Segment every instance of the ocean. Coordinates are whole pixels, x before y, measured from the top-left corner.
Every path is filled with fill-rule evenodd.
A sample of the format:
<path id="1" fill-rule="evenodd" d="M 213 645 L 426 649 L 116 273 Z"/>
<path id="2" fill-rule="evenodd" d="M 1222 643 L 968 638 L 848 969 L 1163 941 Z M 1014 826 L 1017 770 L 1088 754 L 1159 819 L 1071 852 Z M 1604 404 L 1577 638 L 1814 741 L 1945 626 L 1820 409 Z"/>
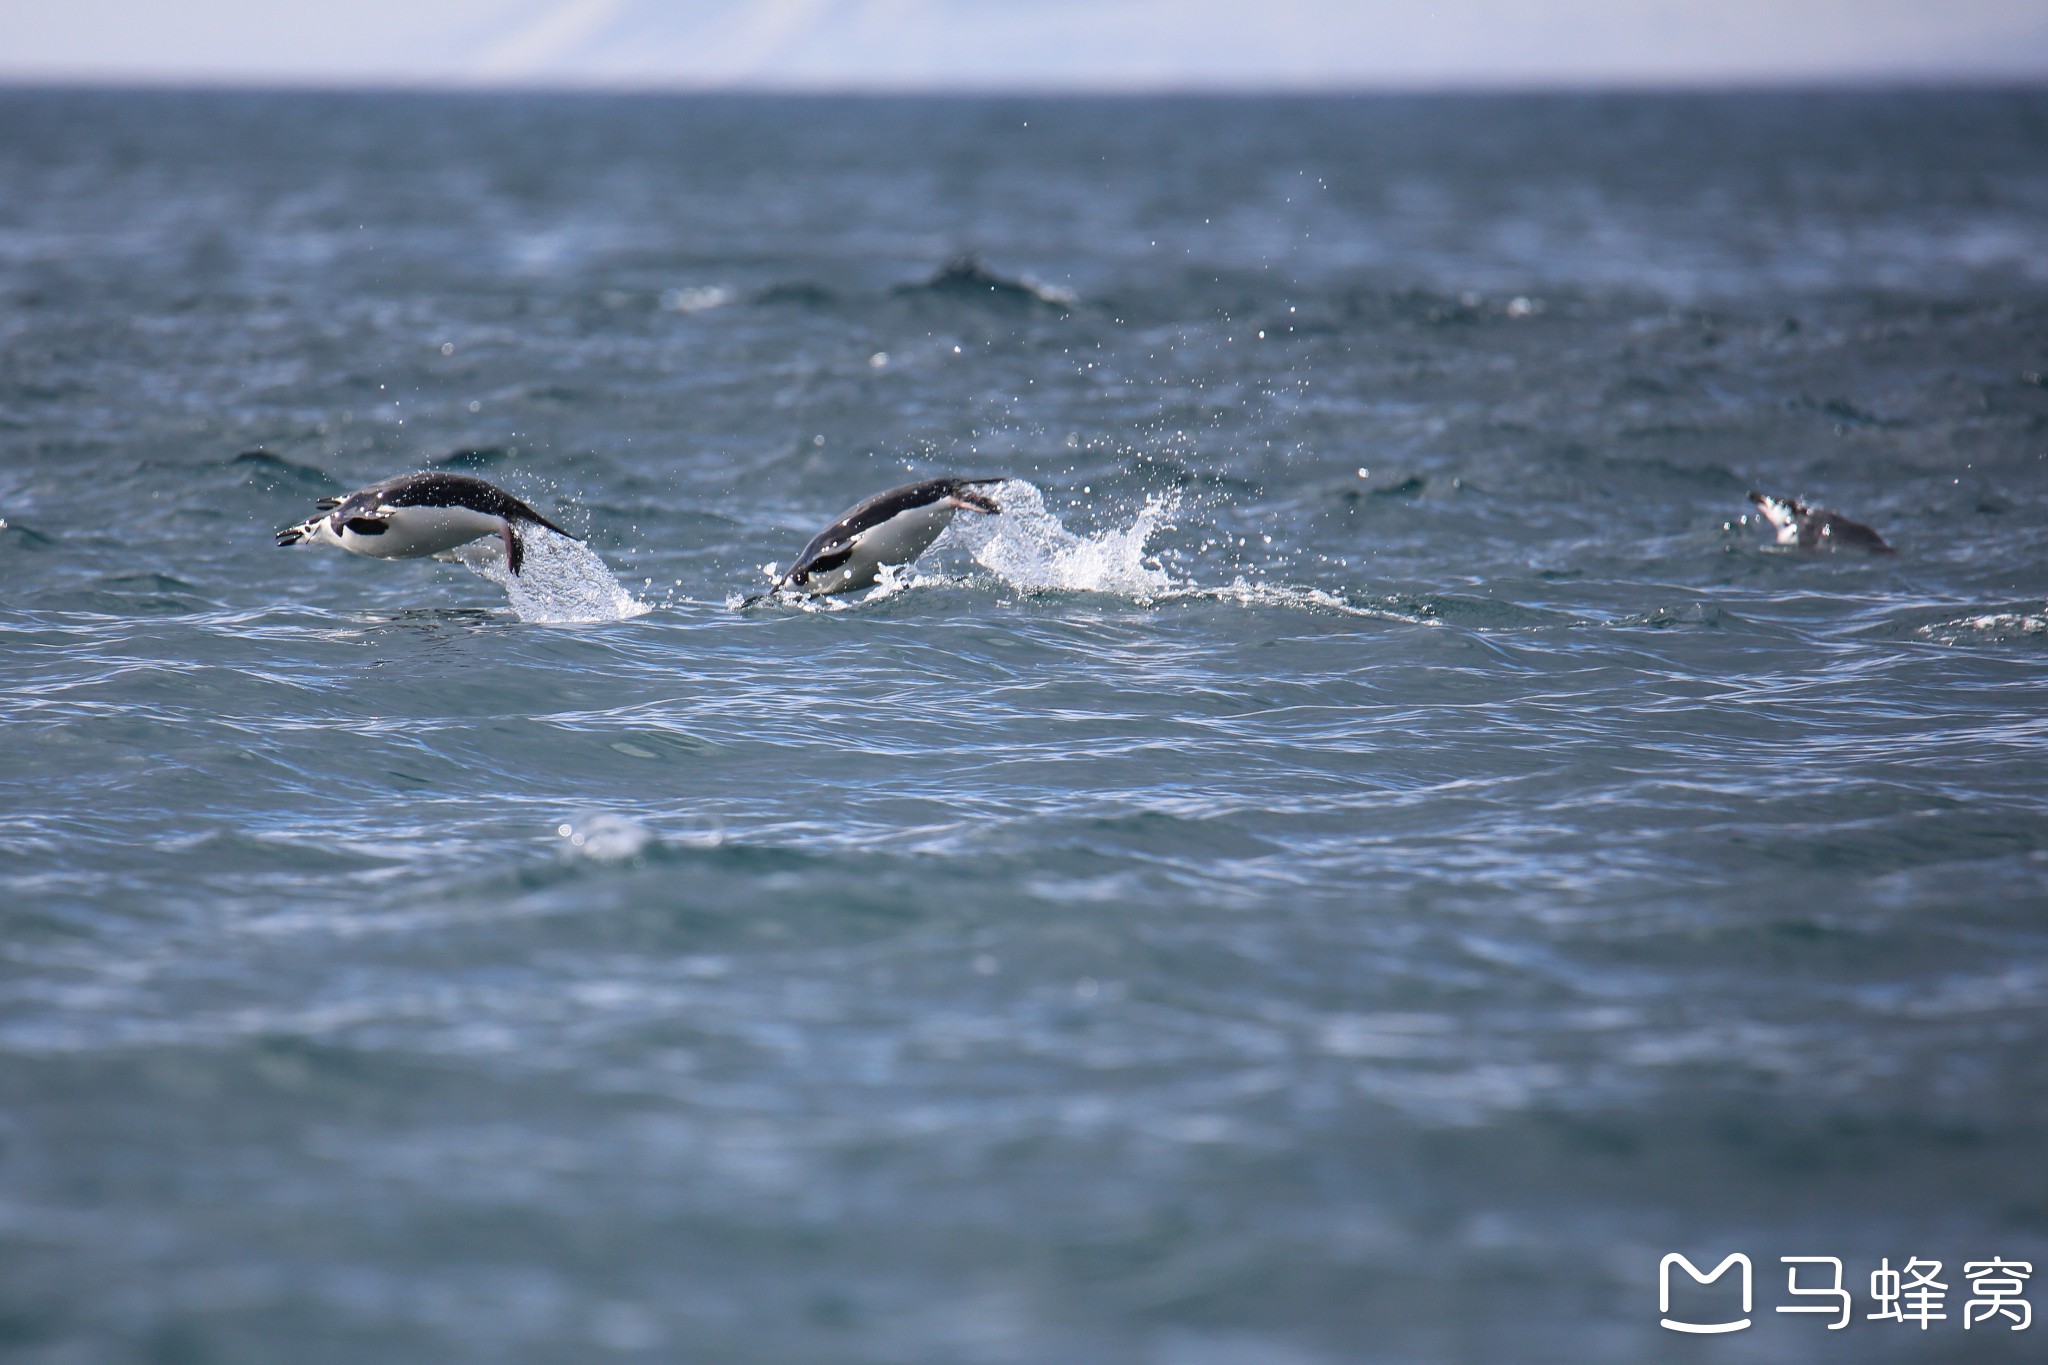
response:
<path id="1" fill-rule="evenodd" d="M 5 89 L 0 111 L 0 1354 L 32 1365 L 634 1361 L 1334 1365 L 1338 1362 L 2007 1361 L 2039 1358 L 2012 1305 L 2048 1284 L 2048 95 L 2039 90 L 1335 98 L 697 97 Z M 583 539 L 537 534 L 517 580 L 485 542 L 449 564 L 272 544 L 323 497 L 419 468 L 486 477 Z M 803 603 L 759 597 L 815 531 L 870 492 L 948 473 L 1010 480 L 874 591 Z M 1749 490 L 1827 505 L 1882 532 L 1894 554 L 1776 546 Z M 1673 1274 L 1747 1256 L 1755 1306 Z M 1911 1263 L 1943 1316 L 1887 1316 Z M 2018 1299 L 1986 1290 L 1989 1261 L 2042 1268 Z"/>

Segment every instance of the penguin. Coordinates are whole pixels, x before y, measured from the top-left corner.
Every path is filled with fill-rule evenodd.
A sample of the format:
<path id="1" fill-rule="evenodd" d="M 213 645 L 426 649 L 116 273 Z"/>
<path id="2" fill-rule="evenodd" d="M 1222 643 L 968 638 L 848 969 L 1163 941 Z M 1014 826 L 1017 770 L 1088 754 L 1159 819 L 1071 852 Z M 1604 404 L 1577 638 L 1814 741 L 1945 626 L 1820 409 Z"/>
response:
<path id="1" fill-rule="evenodd" d="M 1757 507 L 1762 517 L 1775 531 L 1777 545 L 1813 549 L 1857 548 L 1876 554 L 1891 553 L 1895 550 L 1875 529 L 1829 509 L 1815 509 L 1794 500 L 1777 498 L 1752 490 L 1747 496 Z"/>
<path id="2" fill-rule="evenodd" d="M 1004 478 L 938 478 L 891 489 L 858 503 L 812 539 L 790 567 L 777 579 L 773 591 L 823 596 L 873 586 L 884 564 L 910 564 L 939 537 L 959 509 L 993 516 L 1002 510 L 989 495 L 978 491 L 978 486 L 1006 482 Z"/>
<path id="3" fill-rule="evenodd" d="M 524 556 L 520 526 L 535 524 L 573 540 L 573 536 L 517 498 L 487 482 L 467 475 L 433 472 L 396 476 L 344 497 L 320 499 L 321 515 L 275 533 L 279 547 L 308 543 L 333 545 L 356 554 L 380 558 L 417 558 L 440 554 L 491 534 L 502 537 L 511 573 L 520 574 Z"/>

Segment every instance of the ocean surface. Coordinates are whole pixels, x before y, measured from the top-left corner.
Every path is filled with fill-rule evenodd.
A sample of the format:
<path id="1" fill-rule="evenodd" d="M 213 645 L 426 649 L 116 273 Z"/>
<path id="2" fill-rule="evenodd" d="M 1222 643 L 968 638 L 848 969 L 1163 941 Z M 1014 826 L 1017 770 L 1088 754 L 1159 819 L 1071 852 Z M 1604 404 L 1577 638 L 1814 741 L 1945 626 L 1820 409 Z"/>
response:
<path id="1" fill-rule="evenodd" d="M 1378 99 L 825 99 L 8 92 L 0 112 L 0 1355 L 34 1365 L 529 1362 L 1253 1363 L 2038 1360 L 2048 1323 L 1963 1322 L 1967 1261 L 2027 1260 L 2048 1305 L 2048 92 Z M 537 536 L 517 581 L 485 543 L 449 564 L 272 545 L 318 498 L 422 467 L 479 474 L 585 538 Z M 1006 476 L 1000 517 L 971 519 L 874 592 L 809 605 L 754 600 L 818 528 L 867 493 L 934 474 Z M 1755 1263 L 1754 1325 L 1716 1338 L 1660 1328 L 1659 1260 Z M 1878 527 L 1894 555 L 1778 549 L 1750 514 L 1749 489 L 1811 499 Z M 1945 1319 L 1872 1321 L 1871 1271 L 1939 1259 Z M 1855 1321 L 1787 1314 L 1786 1255 L 1839 1257 Z M 1715 1316 L 1732 1281 L 1675 1291 L 1672 1313 Z"/>

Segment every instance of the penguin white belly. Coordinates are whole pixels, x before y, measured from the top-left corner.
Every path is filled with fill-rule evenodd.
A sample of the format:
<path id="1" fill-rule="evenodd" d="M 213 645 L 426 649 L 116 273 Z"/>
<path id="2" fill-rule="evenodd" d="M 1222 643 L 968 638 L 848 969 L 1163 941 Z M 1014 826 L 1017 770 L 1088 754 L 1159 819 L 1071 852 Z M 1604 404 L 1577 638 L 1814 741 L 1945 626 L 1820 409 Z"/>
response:
<path id="1" fill-rule="evenodd" d="M 507 523 L 501 518 L 460 506 L 410 506 L 384 509 L 374 521 L 383 525 L 381 533 L 366 534 L 354 528 L 359 522 L 345 522 L 336 535 L 342 548 L 361 555 L 384 558 L 426 557 L 442 553 L 483 537 L 503 534 Z"/>
<path id="2" fill-rule="evenodd" d="M 863 587 L 877 581 L 882 565 L 907 565 L 915 561 L 943 532 L 951 520 L 955 509 L 942 501 L 904 511 L 854 537 L 853 552 L 843 567 L 821 577 L 828 586 L 811 590 L 831 593 L 846 587 Z"/>

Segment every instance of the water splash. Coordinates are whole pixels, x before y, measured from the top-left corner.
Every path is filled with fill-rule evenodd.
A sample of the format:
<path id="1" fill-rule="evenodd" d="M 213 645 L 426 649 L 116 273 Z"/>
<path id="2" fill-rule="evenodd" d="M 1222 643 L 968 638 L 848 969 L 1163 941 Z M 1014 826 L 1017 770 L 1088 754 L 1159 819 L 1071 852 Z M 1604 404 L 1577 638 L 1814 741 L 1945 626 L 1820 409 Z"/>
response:
<path id="1" fill-rule="evenodd" d="M 1149 497 L 1129 526 L 1082 537 L 1067 529 L 1058 516 L 1046 508 L 1042 491 L 1025 480 L 1009 480 L 995 494 L 1003 510 L 997 517 L 957 517 L 948 534 L 966 547 L 975 560 L 1013 588 L 1025 592 L 1067 591 L 1109 593 L 1150 602 L 1178 585 L 1146 550 L 1148 540 L 1171 525 L 1180 503 L 1174 494 Z"/>
<path id="2" fill-rule="evenodd" d="M 563 856 L 600 863 L 620 863 L 640 857 L 660 842 L 653 831 L 631 818 L 601 811 L 583 811 L 559 824 L 555 832 L 563 842 Z"/>
<path id="3" fill-rule="evenodd" d="M 522 528 L 524 551 L 522 572 L 516 576 L 509 571 L 500 540 L 494 536 L 458 547 L 444 556 L 505 589 L 512 609 L 523 622 L 556 624 L 623 620 L 644 614 L 652 608 L 625 590 L 597 554 L 579 542 L 538 527 Z"/>
<path id="4" fill-rule="evenodd" d="M 664 835 L 631 816 L 598 809 L 586 809 L 570 813 L 553 828 L 564 860 L 606 864 L 642 864 L 648 860 L 692 851 L 713 850 L 726 846 L 727 838 L 721 825 L 714 823 Z"/>

